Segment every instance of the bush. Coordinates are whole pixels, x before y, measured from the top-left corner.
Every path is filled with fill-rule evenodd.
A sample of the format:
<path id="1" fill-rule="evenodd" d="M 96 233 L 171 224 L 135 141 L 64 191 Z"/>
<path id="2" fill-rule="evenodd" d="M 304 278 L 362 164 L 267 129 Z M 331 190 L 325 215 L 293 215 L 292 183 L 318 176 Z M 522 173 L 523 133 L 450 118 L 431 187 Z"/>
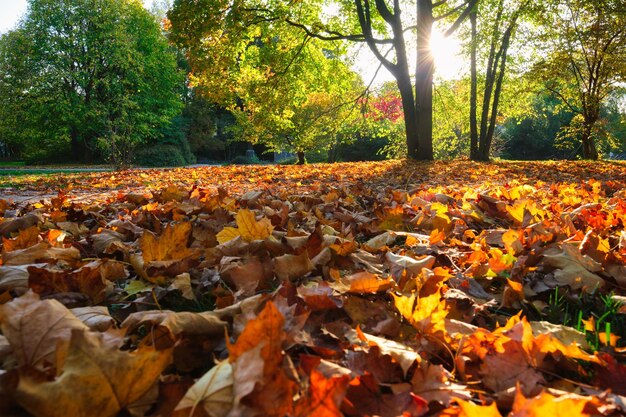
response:
<path id="1" fill-rule="evenodd" d="M 251 158 L 247 156 L 243 155 L 239 155 L 235 157 L 230 161 L 231 164 L 244 165 L 255 164 L 259 164 L 260 162 L 261 161 L 257 157 Z"/>
<path id="2" fill-rule="evenodd" d="M 135 158 L 135 163 L 141 166 L 152 167 L 166 167 L 181 166 L 188 165 L 181 151 L 178 147 L 171 145 L 155 144 L 144 148 L 139 149 L 136 153 Z"/>
<path id="3" fill-rule="evenodd" d="M 281 165 L 294 165 L 298 162 L 297 157 L 293 156 L 293 157 L 286 158 L 279 161 L 278 164 Z"/>

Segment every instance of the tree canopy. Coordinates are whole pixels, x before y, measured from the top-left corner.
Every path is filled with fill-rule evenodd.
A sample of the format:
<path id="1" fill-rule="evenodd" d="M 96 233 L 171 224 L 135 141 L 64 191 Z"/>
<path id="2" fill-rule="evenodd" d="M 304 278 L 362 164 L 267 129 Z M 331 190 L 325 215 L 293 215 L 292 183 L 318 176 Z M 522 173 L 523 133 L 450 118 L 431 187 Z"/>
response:
<path id="1" fill-rule="evenodd" d="M 100 153 L 117 163 L 128 163 L 136 145 L 156 136 L 181 109 L 179 90 L 183 79 L 177 69 L 175 56 L 170 49 L 158 23 L 143 7 L 141 2 L 132 0 L 30 0 L 27 15 L 16 29 L 3 36 L 0 42 L 0 96 L 2 113 L 14 116 L 0 118 L 0 130 L 3 140 L 30 153 L 46 153 L 55 148 L 64 149 L 69 146 L 73 159 L 88 162 Z"/>

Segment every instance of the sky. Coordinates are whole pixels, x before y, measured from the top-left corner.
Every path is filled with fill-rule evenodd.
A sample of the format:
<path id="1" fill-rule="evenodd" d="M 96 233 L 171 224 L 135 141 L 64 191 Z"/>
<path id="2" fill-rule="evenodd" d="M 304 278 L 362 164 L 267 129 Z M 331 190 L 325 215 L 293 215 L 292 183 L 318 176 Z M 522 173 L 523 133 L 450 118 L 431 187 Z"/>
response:
<path id="1" fill-rule="evenodd" d="M 16 25 L 19 18 L 25 13 L 27 4 L 26 0 L 0 0 L 0 33 L 4 33 L 11 29 Z"/>
<path id="2" fill-rule="evenodd" d="M 463 69 L 462 60 L 458 58 L 460 51 L 460 45 L 457 39 L 446 39 L 436 33 L 433 37 L 434 41 L 433 50 L 435 56 L 436 68 L 436 76 L 446 79 L 450 79 L 457 78 L 459 73 Z M 26 12 L 27 4 L 27 0 L 0 0 L 0 34 L 6 32 L 15 27 L 20 17 Z M 355 64 L 355 68 L 362 76 L 365 83 L 368 84 L 374 76 L 379 63 L 370 51 L 365 47 L 361 47 Z M 393 81 L 393 78 L 389 72 L 383 68 L 377 74 L 376 80 L 374 84 L 380 84 L 387 81 Z M 152 4 L 153 0 L 143 0 L 147 8 Z"/>
<path id="3" fill-rule="evenodd" d="M 27 6 L 27 0 L 0 0 L 0 33 L 4 33 L 15 27 L 20 17 L 26 12 Z M 152 0 L 144 0 L 144 4 L 148 6 L 152 5 Z"/>

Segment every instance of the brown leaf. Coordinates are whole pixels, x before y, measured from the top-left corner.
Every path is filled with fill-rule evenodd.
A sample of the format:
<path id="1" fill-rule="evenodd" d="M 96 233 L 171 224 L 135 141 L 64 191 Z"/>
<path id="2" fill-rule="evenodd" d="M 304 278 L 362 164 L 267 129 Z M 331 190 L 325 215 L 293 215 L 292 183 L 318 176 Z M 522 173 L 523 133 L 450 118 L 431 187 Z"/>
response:
<path id="1" fill-rule="evenodd" d="M 13 239 L 8 239 L 2 236 L 3 245 L 2 249 L 6 252 L 27 248 L 36 244 L 41 240 L 39 235 L 40 231 L 36 224 L 28 228 L 20 230 L 17 237 Z"/>
<path id="2" fill-rule="evenodd" d="M 172 350 L 159 351 L 149 348 L 141 348 L 134 352 L 121 351 L 115 346 L 107 345 L 102 335 L 84 330 L 73 330 L 67 356 L 63 369 L 55 380 L 50 382 L 41 382 L 27 375 L 21 375 L 15 397 L 24 408 L 37 417 L 113 417 L 122 409 L 136 401 L 149 390 L 164 369 L 171 362 Z"/>
<path id="3" fill-rule="evenodd" d="M 40 264 L 9 266 L 0 266 L 0 292 L 14 290 L 18 288 L 27 289 L 28 287 L 28 279 L 29 277 L 28 268 L 33 266 L 36 267 L 43 267 L 48 264 L 42 263 Z"/>
<path id="4" fill-rule="evenodd" d="M 75 315 L 78 319 L 88 326 L 90 330 L 103 332 L 112 327 L 115 322 L 115 320 L 109 315 L 108 308 L 103 306 L 91 306 L 89 307 L 83 307 L 70 309 L 71 313 Z"/>
<path id="5" fill-rule="evenodd" d="M 346 398 L 342 406 L 342 410 L 345 415 L 352 416 L 374 415 L 382 417 L 395 417 L 400 415 L 413 417 L 417 417 L 425 414 L 428 410 L 427 403 L 422 399 L 407 391 L 396 393 L 392 392 L 388 393 L 381 392 L 380 388 L 374 377 L 370 374 L 366 374 L 352 380 L 348 386 Z"/>
<path id="6" fill-rule="evenodd" d="M 112 290 L 113 284 L 102 277 L 100 269 L 101 265 L 99 261 L 95 261 L 80 268 L 74 271 L 63 270 L 55 268 L 45 267 L 41 268 L 33 266 L 28 268 L 29 278 L 29 287 L 38 294 L 43 295 L 48 295 L 53 293 L 74 292 L 81 293 L 89 296 L 94 304 L 102 302 L 106 297 L 107 293 Z"/>
<path id="7" fill-rule="evenodd" d="M 589 292 L 599 287 L 604 286 L 604 280 L 595 273 L 603 270 L 600 264 L 589 257 L 581 254 L 578 248 L 568 244 L 563 244 L 560 248 L 556 247 L 550 248 L 544 252 L 544 265 L 555 268 L 554 275 L 555 279 L 562 285 L 568 285 L 574 290 L 582 288 Z"/>
<path id="8" fill-rule="evenodd" d="M 65 248 L 59 248 L 51 247 L 50 243 L 44 241 L 24 249 L 3 253 L 2 257 L 4 265 L 23 265 L 46 261 L 63 261 L 72 264 L 80 260 L 81 258 L 79 250 L 73 247 Z"/>
<path id="9" fill-rule="evenodd" d="M 262 415 L 271 416 L 281 416 L 291 412 L 293 407 L 292 400 L 295 390 L 295 383 L 288 379 L 281 365 L 283 361 L 282 344 L 286 336 L 283 328 L 285 319 L 273 303 L 269 301 L 256 319 L 250 320 L 237 340 L 235 344 L 231 344 L 227 341 L 230 362 L 236 364 L 243 355 L 252 350 L 260 348 L 260 356 L 263 362 L 263 379 L 254 386 L 254 390 L 240 399 L 248 405 L 256 407 L 260 410 Z M 236 392 L 236 400 L 242 396 Z"/>
<path id="10" fill-rule="evenodd" d="M 258 286 L 263 284 L 265 280 L 265 269 L 263 264 L 258 257 L 252 257 L 248 259 L 244 259 L 231 257 L 223 257 L 220 263 L 219 273 L 227 283 L 232 286 L 244 296 L 249 296 L 254 294 Z"/>
<path id="11" fill-rule="evenodd" d="M 304 276 L 313 270 L 314 268 L 313 264 L 312 264 L 307 251 L 303 251 L 300 255 L 295 255 L 287 254 L 274 258 L 274 265 L 276 276 L 283 281 L 294 281 Z"/>
<path id="12" fill-rule="evenodd" d="M 0 225 L 0 233 L 4 238 L 9 237 L 13 233 L 28 229 L 38 224 L 43 222 L 43 218 L 41 214 L 35 212 L 31 212 L 21 217 L 10 219 L 5 219 Z"/>
<path id="13" fill-rule="evenodd" d="M 387 252 L 386 259 L 390 266 L 390 273 L 397 281 L 400 280 L 404 273 L 405 273 L 412 277 L 420 275 L 424 268 L 431 269 L 434 265 L 436 260 L 434 256 L 427 256 L 419 260 L 407 256 L 397 255 L 391 252 Z"/>
<path id="14" fill-rule="evenodd" d="M 36 367 L 42 367 L 44 363 L 53 364 L 58 343 L 69 341 L 73 330 L 86 330 L 87 326 L 83 323 L 66 308 L 56 300 L 40 300 L 38 295 L 30 291 L 24 295 L 10 302 L 0 306 L 0 328 L 11 344 L 15 355 L 20 365 Z"/>
<path id="15" fill-rule="evenodd" d="M 154 327 L 162 327 L 174 336 L 183 335 L 192 335 L 223 336 L 227 323 L 221 319 L 218 313 L 209 311 L 200 313 L 186 312 L 176 312 L 164 310 L 162 311 L 148 311 L 132 313 L 121 325 L 122 328 L 127 328 L 127 332 L 131 332 L 140 326 L 148 323 Z"/>
<path id="16" fill-rule="evenodd" d="M 467 400 L 471 398 L 471 392 L 464 386 L 450 382 L 451 375 L 443 366 L 431 364 L 424 360 L 420 362 L 411 380 L 412 391 L 429 402 L 438 402 L 448 407 L 453 399 L 463 399 Z"/>

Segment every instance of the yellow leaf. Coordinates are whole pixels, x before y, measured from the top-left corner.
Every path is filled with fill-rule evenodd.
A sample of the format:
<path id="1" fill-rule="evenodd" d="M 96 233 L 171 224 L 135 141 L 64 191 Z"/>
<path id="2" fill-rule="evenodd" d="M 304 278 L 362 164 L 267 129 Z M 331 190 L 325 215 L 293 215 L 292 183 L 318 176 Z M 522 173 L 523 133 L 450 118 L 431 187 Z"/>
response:
<path id="1" fill-rule="evenodd" d="M 439 290 L 430 295 L 423 297 L 413 294 L 409 297 L 405 296 L 398 296 L 392 293 L 394 300 L 394 304 L 399 313 L 415 327 L 421 330 L 431 330 L 444 321 L 447 314 L 447 309 L 445 303 L 441 301 L 441 297 L 440 290 Z"/>
<path id="2" fill-rule="evenodd" d="M 451 407 L 443 411 L 442 416 L 471 417 L 503 417 L 499 412 L 495 403 L 493 403 L 488 406 L 480 405 L 460 399 L 456 399 L 459 408 Z"/>
<path id="3" fill-rule="evenodd" d="M 518 201 L 512 206 L 508 205 L 507 204 L 506 209 L 512 219 L 519 223 L 523 223 L 525 211 L 526 203 L 525 201 Z"/>
<path id="4" fill-rule="evenodd" d="M 232 240 L 241 235 L 238 229 L 236 228 L 230 227 L 226 227 L 216 235 L 217 241 L 221 244 L 227 243 L 228 242 Z"/>
<path id="5" fill-rule="evenodd" d="M 254 212 L 248 209 L 241 209 L 235 217 L 237 228 L 226 227 L 221 232 L 217 234 L 217 239 L 220 244 L 226 243 L 240 235 L 244 241 L 249 242 L 256 240 L 263 240 L 269 237 L 273 231 L 273 227 L 270 220 L 266 218 L 257 221 Z"/>
<path id="6" fill-rule="evenodd" d="M 593 402 L 594 397 L 589 397 L 583 398 L 572 394 L 559 397 L 554 396 L 546 392 L 543 392 L 535 398 L 525 398 L 518 388 L 510 417 L 532 417 L 555 416 L 578 416 L 583 417 L 591 415 L 584 411 L 586 405 Z"/>
<path id="7" fill-rule="evenodd" d="M 262 240 L 267 238 L 271 235 L 273 228 L 269 219 L 263 217 L 260 221 L 256 221 L 255 214 L 251 211 L 247 209 L 242 209 L 236 216 L 236 222 L 242 237 L 245 241 Z"/>
<path id="8" fill-rule="evenodd" d="M 153 233 L 146 231 L 142 236 L 140 242 L 144 262 L 147 263 L 154 261 L 161 261 L 181 259 L 191 255 L 195 252 L 187 248 L 187 244 L 191 230 L 191 222 L 185 222 L 183 223 L 173 223 L 167 226 L 161 236 L 157 237 Z"/>

